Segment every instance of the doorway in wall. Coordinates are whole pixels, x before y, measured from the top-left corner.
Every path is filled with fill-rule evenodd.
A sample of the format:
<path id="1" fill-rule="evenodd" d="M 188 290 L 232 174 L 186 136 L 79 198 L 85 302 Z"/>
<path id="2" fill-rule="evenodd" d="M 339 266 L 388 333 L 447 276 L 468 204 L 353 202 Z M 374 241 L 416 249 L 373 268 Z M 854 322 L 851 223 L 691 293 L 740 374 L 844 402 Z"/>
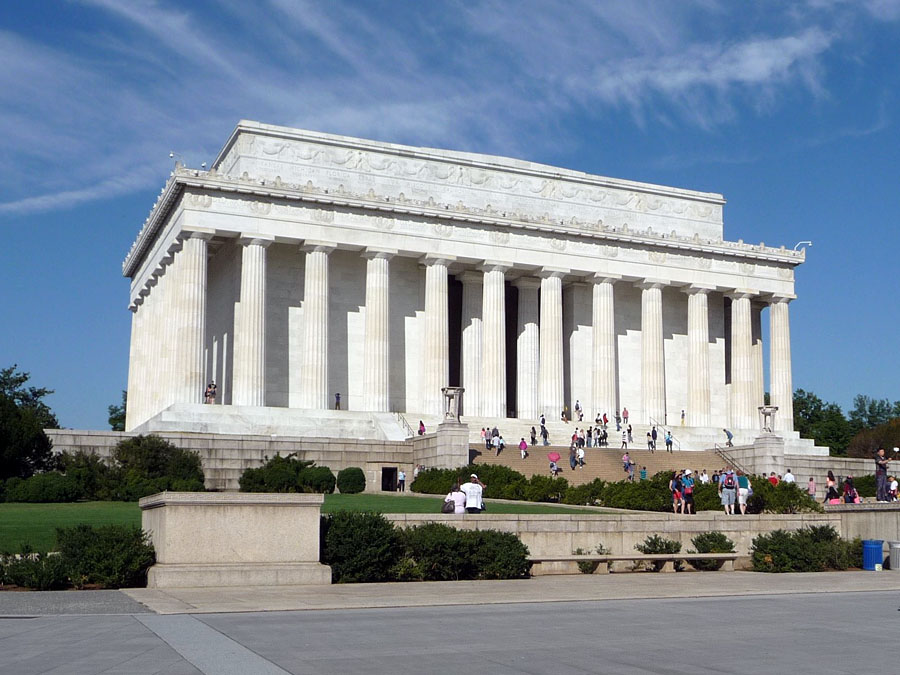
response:
<path id="1" fill-rule="evenodd" d="M 382 467 L 381 482 L 381 490 L 394 492 L 397 488 L 397 481 L 398 471 L 397 467 Z"/>

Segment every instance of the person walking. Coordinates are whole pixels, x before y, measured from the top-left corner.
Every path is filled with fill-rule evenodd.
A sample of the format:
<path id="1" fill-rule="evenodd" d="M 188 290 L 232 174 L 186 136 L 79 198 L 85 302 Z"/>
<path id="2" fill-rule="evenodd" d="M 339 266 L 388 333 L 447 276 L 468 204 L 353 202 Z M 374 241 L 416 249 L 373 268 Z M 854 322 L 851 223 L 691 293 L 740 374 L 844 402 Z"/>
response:
<path id="1" fill-rule="evenodd" d="M 549 438 L 549 434 L 544 424 L 541 424 L 540 433 L 544 446 L 550 445 Z"/>
<path id="2" fill-rule="evenodd" d="M 807 494 L 811 499 L 815 500 L 816 496 L 816 483 L 813 476 L 810 476 L 808 481 L 807 488 Z"/>
<path id="3" fill-rule="evenodd" d="M 733 434 L 730 430 L 726 429 L 723 429 L 724 434 L 725 432 L 726 438 L 726 447 L 733 447 Z"/>
<path id="4" fill-rule="evenodd" d="M 682 485 L 680 474 L 676 470 L 669 482 L 669 487 L 672 498 L 673 513 L 683 512 Z"/>
<path id="5" fill-rule="evenodd" d="M 570 467 L 573 471 L 576 467 L 577 462 L 576 455 L 576 451 L 574 443 L 570 445 L 569 454 L 569 461 Z"/>
<path id="6" fill-rule="evenodd" d="M 727 515 L 734 515 L 734 506 L 736 501 L 737 485 L 737 481 L 733 470 L 729 467 L 721 478 L 719 484 L 719 494 L 721 503 Z"/>
<path id="7" fill-rule="evenodd" d="M 536 440 L 537 433 L 534 426 L 532 426 L 530 432 L 530 445 L 533 446 L 537 445 L 537 438 Z"/>
<path id="8" fill-rule="evenodd" d="M 747 501 L 750 495 L 752 486 L 748 476 L 739 470 L 737 475 L 738 493 L 738 506 L 742 515 L 746 515 Z"/>
<path id="9" fill-rule="evenodd" d="M 628 436 L 627 431 L 623 431 L 622 434 L 622 441 L 621 448 L 628 450 Z"/>
<path id="10" fill-rule="evenodd" d="M 647 448 L 651 453 L 652 455 L 653 451 L 653 442 L 652 437 L 650 432 L 647 432 L 646 436 Z"/>
<path id="11" fill-rule="evenodd" d="M 584 448 L 578 448 L 576 452 L 576 456 L 579 467 L 583 468 L 585 465 L 584 459 L 585 457 L 585 452 Z"/>
<path id="12" fill-rule="evenodd" d="M 628 424 L 627 427 L 627 433 L 628 443 L 633 443 L 633 439 L 632 428 L 630 424 Z"/>
<path id="13" fill-rule="evenodd" d="M 528 454 L 527 449 L 528 449 L 528 445 L 522 436 L 519 446 L 521 458 L 523 460 L 527 458 Z M 533 433 L 533 428 L 532 431 Z"/>

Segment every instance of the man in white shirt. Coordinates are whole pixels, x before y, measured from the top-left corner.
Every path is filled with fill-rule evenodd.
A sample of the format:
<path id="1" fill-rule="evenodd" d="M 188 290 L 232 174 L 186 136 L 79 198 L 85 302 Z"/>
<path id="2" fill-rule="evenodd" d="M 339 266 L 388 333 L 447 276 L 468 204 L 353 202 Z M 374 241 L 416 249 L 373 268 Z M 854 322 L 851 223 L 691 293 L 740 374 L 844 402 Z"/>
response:
<path id="1" fill-rule="evenodd" d="M 710 479 L 705 469 L 704 468 L 700 474 L 699 474 L 698 478 L 701 484 L 704 484 L 702 485 L 708 484 Z"/>
<path id="2" fill-rule="evenodd" d="M 482 498 L 483 490 L 486 486 L 479 480 L 477 474 L 471 474 L 470 481 L 460 486 L 460 491 L 466 495 L 466 509 L 467 513 L 478 513 L 482 511 L 483 507 L 483 502 Z"/>
<path id="3" fill-rule="evenodd" d="M 788 483 L 795 483 L 795 478 L 790 469 L 788 468 L 786 472 L 782 478 L 782 481 Z"/>

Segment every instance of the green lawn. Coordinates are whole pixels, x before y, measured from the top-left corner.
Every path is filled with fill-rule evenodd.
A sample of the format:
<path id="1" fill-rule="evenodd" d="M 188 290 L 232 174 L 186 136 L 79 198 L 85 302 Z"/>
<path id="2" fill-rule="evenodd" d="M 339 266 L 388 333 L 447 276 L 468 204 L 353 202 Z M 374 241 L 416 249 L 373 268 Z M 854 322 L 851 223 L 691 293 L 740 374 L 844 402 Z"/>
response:
<path id="1" fill-rule="evenodd" d="M 23 543 L 27 543 L 37 550 L 52 550 L 55 544 L 55 529 L 85 523 L 96 525 L 113 524 L 140 525 L 141 517 L 140 510 L 136 502 L 85 502 L 77 503 L 43 504 L 0 503 L 0 552 L 17 552 Z M 328 513 L 341 510 L 374 511 L 385 513 L 440 513 L 441 497 L 425 497 L 373 494 L 343 495 L 333 494 L 326 496 L 323 512 Z M 572 513 L 578 510 L 554 505 L 521 502 L 517 503 L 488 503 L 489 513 L 518 514 L 549 513 Z"/>

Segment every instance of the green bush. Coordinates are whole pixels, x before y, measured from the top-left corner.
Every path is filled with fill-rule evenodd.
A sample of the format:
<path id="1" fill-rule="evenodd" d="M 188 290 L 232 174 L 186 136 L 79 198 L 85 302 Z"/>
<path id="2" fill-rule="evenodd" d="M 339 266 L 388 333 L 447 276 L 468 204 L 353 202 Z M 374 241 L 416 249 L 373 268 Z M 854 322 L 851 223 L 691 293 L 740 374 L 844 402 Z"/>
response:
<path id="1" fill-rule="evenodd" d="M 108 499 L 108 490 L 111 470 L 109 464 L 97 455 L 81 451 L 74 453 L 63 452 L 59 456 L 61 471 L 75 482 L 81 498 L 88 500 L 101 500 Z"/>
<path id="2" fill-rule="evenodd" d="M 862 545 L 859 539 L 851 541 L 843 540 L 832 526 L 815 526 L 798 530 L 793 532 L 778 530 L 755 537 L 752 546 L 752 562 L 754 571 L 769 572 L 816 572 L 828 569 L 844 569 L 861 566 L 862 560 Z"/>
<path id="3" fill-rule="evenodd" d="M 26 546 L 22 548 L 21 554 L 17 556 L 9 555 L 0 556 L 0 583 L 14 585 L 41 591 L 56 590 L 64 588 L 68 585 L 68 577 L 64 562 L 60 555 L 43 552 L 35 552 Z"/>
<path id="4" fill-rule="evenodd" d="M 528 549 L 515 534 L 490 530 L 478 530 L 476 531 L 460 531 L 461 535 L 469 542 L 471 558 L 470 568 L 474 570 L 474 579 L 513 579 L 527 576 L 531 566 L 527 559 L 529 554 Z"/>
<path id="5" fill-rule="evenodd" d="M 147 569 L 155 562 L 155 553 L 147 535 L 140 528 L 117 525 L 95 526 L 83 524 L 74 527 L 57 529 L 56 536 L 58 549 L 71 583 L 77 588 L 82 588 L 86 585 L 98 585 L 105 588 L 140 587 L 145 586 Z"/>
<path id="6" fill-rule="evenodd" d="M 808 512 L 823 512 L 822 506 L 815 501 L 810 499 L 805 489 L 794 483 L 780 482 L 777 486 L 773 486 L 764 476 L 750 476 L 753 493 L 749 498 L 747 504 L 747 513 L 763 513 L 790 514 Z"/>
<path id="7" fill-rule="evenodd" d="M 695 550 L 689 552 L 704 553 L 731 553 L 735 552 L 734 542 L 721 532 L 706 532 L 697 535 L 691 540 Z M 720 569 L 725 562 L 721 560 L 692 560 L 688 563 L 697 570 L 706 571 L 714 571 Z"/>
<path id="8" fill-rule="evenodd" d="M 392 579 L 392 569 L 402 557 L 401 537 L 393 524 L 380 514 L 364 512 L 342 511 L 323 517 L 322 549 L 321 558 L 323 563 L 331 566 L 333 583 L 374 582 L 388 581 Z"/>
<path id="9" fill-rule="evenodd" d="M 601 501 L 606 483 L 602 479 L 598 478 L 590 482 L 577 486 L 569 486 L 562 498 L 562 502 L 566 504 L 579 505 L 595 505 Z"/>
<path id="10" fill-rule="evenodd" d="M 860 497 L 876 497 L 876 482 L 874 473 L 856 478 L 854 478 L 854 485 Z"/>
<path id="11" fill-rule="evenodd" d="M 52 472 L 37 474 L 25 479 L 14 478 L 7 481 L 5 493 L 5 501 L 10 502 L 43 503 L 60 502 L 75 502 L 81 497 L 76 481 L 71 477 Z"/>
<path id="12" fill-rule="evenodd" d="M 348 467 L 338 472 L 336 481 L 336 485 L 341 494 L 357 494 L 364 491 L 366 483 L 365 475 L 362 469 L 358 467 Z"/>
<path id="13" fill-rule="evenodd" d="M 292 456 L 283 457 L 277 455 L 258 468 L 251 468 L 244 471 L 239 480 L 240 490 L 244 492 L 264 492 L 287 493 L 292 492 L 307 493 L 311 492 L 332 493 L 335 487 L 335 477 L 327 467 L 317 467 L 313 461 L 298 459 Z"/>
<path id="14" fill-rule="evenodd" d="M 119 442 L 113 450 L 113 457 L 118 467 L 127 473 L 132 471 L 137 475 L 150 479 L 165 478 L 173 480 L 194 480 L 202 483 L 204 479 L 201 462 L 198 453 L 181 449 L 157 436 L 152 435 L 144 436 L 140 435 Z"/>
<path id="15" fill-rule="evenodd" d="M 643 543 L 634 545 L 634 548 L 638 551 L 645 554 L 673 554 L 681 552 L 681 543 L 674 540 L 665 538 L 659 535 L 651 535 L 646 537 Z M 654 561 L 653 564 L 655 572 L 661 570 L 665 562 L 663 561 Z M 684 561 L 676 560 L 675 565 L 676 569 L 681 569 Z"/>
<path id="16" fill-rule="evenodd" d="M 467 481 L 472 473 L 477 474 L 482 482 L 487 486 L 484 492 L 484 497 L 491 498 L 518 498 L 506 496 L 520 491 L 524 493 L 524 485 L 529 482 L 524 475 L 508 467 L 500 465 L 481 465 L 471 464 L 458 469 L 428 469 L 420 472 L 410 487 L 412 491 L 427 494 L 447 494 L 458 480 L 461 484 Z"/>
<path id="17" fill-rule="evenodd" d="M 537 502 L 559 502 L 561 497 L 568 490 L 568 484 L 567 479 L 536 474 L 527 481 L 524 487 L 524 499 L 528 501 Z"/>
<path id="18" fill-rule="evenodd" d="M 444 580 L 455 580 L 472 578 L 470 543 L 457 529 L 443 524 L 431 523 L 400 530 L 404 552 L 401 569 L 409 564 L 407 561 L 411 561 L 416 571 L 412 578 L 429 581 Z"/>
<path id="19" fill-rule="evenodd" d="M 585 550 L 577 547 L 573 552 L 574 555 L 589 555 L 593 553 L 600 555 L 608 555 L 611 551 L 600 543 L 594 550 Z M 599 561 L 577 561 L 577 565 L 581 573 L 586 574 L 593 574 L 599 566 Z"/>

